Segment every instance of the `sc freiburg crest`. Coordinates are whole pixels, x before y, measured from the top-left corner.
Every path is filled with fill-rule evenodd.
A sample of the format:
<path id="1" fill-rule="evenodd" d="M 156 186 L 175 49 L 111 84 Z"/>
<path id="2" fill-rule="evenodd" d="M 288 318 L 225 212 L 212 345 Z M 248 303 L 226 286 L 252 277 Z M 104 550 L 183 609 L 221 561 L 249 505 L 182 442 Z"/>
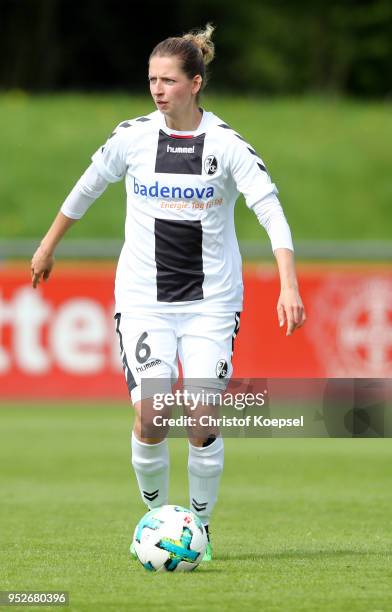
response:
<path id="1" fill-rule="evenodd" d="M 228 368 L 227 360 L 221 359 L 217 362 L 216 367 L 216 374 L 218 378 L 224 378 L 227 376 Z"/>
<path id="2" fill-rule="evenodd" d="M 215 156 L 211 155 L 210 155 L 208 156 L 207 156 L 204 163 L 204 167 L 206 174 L 211 175 L 215 174 L 217 170 L 217 160 Z"/>

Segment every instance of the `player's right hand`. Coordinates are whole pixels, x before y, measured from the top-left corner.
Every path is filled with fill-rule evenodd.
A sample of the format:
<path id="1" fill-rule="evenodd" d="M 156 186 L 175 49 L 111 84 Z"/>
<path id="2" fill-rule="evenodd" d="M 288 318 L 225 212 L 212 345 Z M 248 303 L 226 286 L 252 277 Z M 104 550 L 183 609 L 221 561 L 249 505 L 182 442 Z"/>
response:
<path id="1" fill-rule="evenodd" d="M 37 287 L 42 280 L 47 281 L 51 272 L 52 268 L 54 264 L 54 258 L 52 254 L 44 249 L 42 246 L 39 246 L 32 258 L 31 263 L 31 272 L 32 284 L 33 288 Z"/>

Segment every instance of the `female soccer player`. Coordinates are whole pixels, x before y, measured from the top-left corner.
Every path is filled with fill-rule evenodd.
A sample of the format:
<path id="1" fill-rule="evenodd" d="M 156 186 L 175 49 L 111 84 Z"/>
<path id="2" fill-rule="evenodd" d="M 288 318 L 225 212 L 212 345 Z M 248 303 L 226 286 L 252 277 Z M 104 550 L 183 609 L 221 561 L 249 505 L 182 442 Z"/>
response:
<path id="1" fill-rule="evenodd" d="M 182 365 L 184 379 L 212 379 L 216 388 L 225 388 L 232 373 L 232 351 L 234 338 L 238 332 L 243 290 L 240 255 L 234 229 L 234 206 L 240 191 L 268 233 L 279 270 L 281 289 L 277 307 L 279 326 L 287 325 L 287 336 L 304 323 L 305 315 L 297 284 L 290 230 L 277 197 L 277 190 L 257 152 L 237 132 L 215 115 L 199 107 L 199 96 L 206 79 L 206 66 L 213 58 L 212 26 L 208 25 L 204 31 L 166 39 L 154 48 L 149 59 L 150 92 L 157 108 L 155 112 L 120 123 L 103 146 L 92 157 L 92 163 L 72 190 L 32 259 L 32 283 L 35 288 L 42 278 L 47 281 L 52 268 L 55 247 L 68 229 L 104 191 L 109 184 L 125 179 L 127 194 L 127 213 L 124 244 L 118 263 L 115 286 L 116 308 L 115 319 L 127 385 L 135 408 L 136 416 L 132 439 L 132 460 L 143 501 L 152 509 L 168 502 L 169 457 L 167 440 L 165 436 L 143 437 L 140 407 L 152 399 L 141 395 L 141 379 L 176 380 L 178 373 L 177 354 Z M 220 436 L 196 437 L 190 435 L 188 464 L 190 505 L 207 527 L 216 501 L 219 482 L 223 467 L 223 442 Z M 211 558 L 210 544 L 205 559 Z"/>

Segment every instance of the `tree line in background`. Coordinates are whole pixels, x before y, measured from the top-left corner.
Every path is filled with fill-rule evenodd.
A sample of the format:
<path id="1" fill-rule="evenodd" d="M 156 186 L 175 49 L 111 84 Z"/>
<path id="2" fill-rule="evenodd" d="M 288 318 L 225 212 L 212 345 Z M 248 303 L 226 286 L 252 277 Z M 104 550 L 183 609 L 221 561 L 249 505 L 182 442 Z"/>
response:
<path id="1" fill-rule="evenodd" d="M 212 86 L 216 90 L 240 93 L 275 94 L 299 94 L 307 92 L 336 93 L 370 97 L 388 97 L 392 92 L 392 0 L 296 0 L 191 0 L 137 3 L 129 0 L 0 0 L 0 88 L 4 90 L 19 88 L 31 91 L 75 90 L 123 90 L 135 92 L 145 91 L 147 84 L 147 63 L 149 54 L 155 44 L 167 36 L 179 35 L 210 20 L 217 28 L 215 35 L 217 55 L 211 67 Z"/>

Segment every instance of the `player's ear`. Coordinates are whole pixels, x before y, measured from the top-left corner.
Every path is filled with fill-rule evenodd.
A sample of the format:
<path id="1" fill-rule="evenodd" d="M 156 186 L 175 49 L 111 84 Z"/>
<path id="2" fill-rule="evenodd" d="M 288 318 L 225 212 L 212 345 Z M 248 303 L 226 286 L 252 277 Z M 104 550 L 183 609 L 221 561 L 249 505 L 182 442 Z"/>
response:
<path id="1" fill-rule="evenodd" d="M 193 77 L 192 88 L 192 94 L 195 95 L 200 91 L 202 84 L 202 79 L 201 75 L 198 74 Z"/>

